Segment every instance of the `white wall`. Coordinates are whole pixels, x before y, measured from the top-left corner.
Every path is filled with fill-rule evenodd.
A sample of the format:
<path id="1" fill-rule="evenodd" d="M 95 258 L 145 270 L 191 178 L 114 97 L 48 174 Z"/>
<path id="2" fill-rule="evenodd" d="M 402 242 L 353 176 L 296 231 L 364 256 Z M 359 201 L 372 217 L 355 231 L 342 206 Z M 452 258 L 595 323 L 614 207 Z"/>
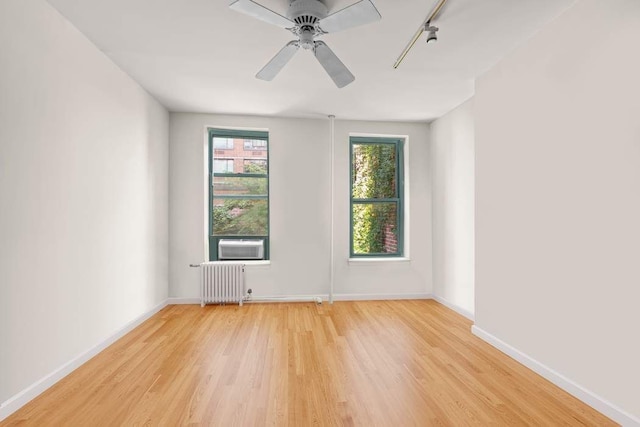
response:
<path id="1" fill-rule="evenodd" d="M 640 420 L 640 351 L 638 327 L 640 323 L 640 105 L 640 3 L 636 0 L 582 0 L 477 81 L 475 101 L 476 131 L 476 325 Z"/>
<path id="2" fill-rule="evenodd" d="M 178 298 L 198 298 L 198 270 L 189 268 L 188 264 L 201 262 L 205 256 L 206 219 L 205 208 L 206 193 L 205 168 L 206 127 L 268 128 L 270 136 L 270 250 L 271 260 L 269 266 L 250 266 L 247 271 L 247 286 L 253 289 L 255 296 L 290 296 L 327 295 L 329 291 L 330 271 L 330 226 L 331 212 L 330 139 L 328 119 L 295 119 L 248 116 L 232 116 L 176 113 L 171 115 L 170 157 L 170 296 Z M 430 198 L 427 149 L 428 124 L 350 122 L 336 121 L 336 281 L 335 292 L 346 294 L 425 294 L 431 292 Z M 363 265 L 348 264 L 349 189 L 348 132 L 408 135 L 410 139 L 411 195 L 412 262 L 388 262 Z"/>
<path id="3" fill-rule="evenodd" d="M 432 293 L 431 193 L 429 147 L 429 125 L 422 123 L 406 123 L 390 122 L 384 123 L 336 120 L 335 131 L 335 209 L 334 213 L 335 229 L 335 276 L 334 291 L 338 298 L 342 297 L 348 299 L 362 295 L 394 296 L 409 295 L 424 296 Z M 393 260 L 376 262 L 358 261 L 349 262 L 349 206 L 350 202 L 349 193 L 349 133 L 383 135 L 399 135 L 408 137 L 404 149 L 405 166 L 409 174 L 405 178 L 405 210 L 408 214 L 408 220 L 405 224 L 409 231 L 405 236 L 405 255 L 411 261 L 397 261 Z"/>
<path id="4" fill-rule="evenodd" d="M 103 340 L 132 320 L 156 306 L 167 298 L 168 202 L 168 112 L 118 68 L 46 2 L 39 0 L 3 0 L 0 6 L 0 396 L 3 402 Z"/>
<path id="5" fill-rule="evenodd" d="M 475 275 L 474 262 L 474 183 L 475 151 L 473 98 L 431 124 L 431 168 L 433 207 L 433 282 L 434 294 L 471 318 L 474 312 L 474 279 Z"/>
<path id="6" fill-rule="evenodd" d="M 313 295 L 325 292 L 328 279 L 329 213 L 328 199 L 330 182 L 326 173 L 329 169 L 328 126 L 326 121 L 275 119 L 261 117 L 246 117 L 172 113 L 170 133 L 170 297 L 199 297 L 198 270 L 189 268 L 189 264 L 202 262 L 205 258 L 206 222 L 205 203 L 208 197 L 205 177 L 206 141 L 206 127 L 264 128 L 269 130 L 270 142 L 270 244 L 271 266 L 253 266 L 247 270 L 247 285 L 253 289 L 255 295 Z"/>

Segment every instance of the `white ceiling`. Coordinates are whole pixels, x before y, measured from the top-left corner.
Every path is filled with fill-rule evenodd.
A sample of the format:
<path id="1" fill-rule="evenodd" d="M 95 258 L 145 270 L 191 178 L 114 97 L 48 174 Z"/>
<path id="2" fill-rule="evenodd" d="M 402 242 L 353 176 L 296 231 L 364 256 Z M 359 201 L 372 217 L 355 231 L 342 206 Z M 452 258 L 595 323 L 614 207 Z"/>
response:
<path id="1" fill-rule="evenodd" d="M 48 0 L 55 7 L 119 65 L 171 111 L 316 117 L 332 114 L 341 119 L 427 121 L 441 116 L 473 95 L 474 79 L 572 4 L 573 0 L 450 0 L 435 24 L 440 27 L 438 43 L 426 45 L 424 34 L 397 71 L 392 66 L 399 54 L 435 4 L 437 0 L 373 0 L 383 17 L 379 22 L 322 37 L 356 77 L 356 81 L 341 90 L 337 88 L 310 52 L 301 50 L 271 83 L 253 77 L 292 37 L 292 33 L 228 9 L 229 0 Z M 262 4 L 284 15 L 290 0 L 257 0 Z M 324 0 L 330 11 L 345 7 L 356 0 Z"/>

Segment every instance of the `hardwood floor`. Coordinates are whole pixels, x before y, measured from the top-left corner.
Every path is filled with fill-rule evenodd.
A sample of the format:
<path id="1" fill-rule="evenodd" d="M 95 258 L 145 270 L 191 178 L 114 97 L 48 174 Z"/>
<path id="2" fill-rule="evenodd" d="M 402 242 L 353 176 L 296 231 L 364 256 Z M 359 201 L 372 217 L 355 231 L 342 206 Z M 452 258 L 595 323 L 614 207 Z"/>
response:
<path id="1" fill-rule="evenodd" d="M 473 425 L 616 425 L 608 419 L 469 333 L 471 322 L 432 300 L 408 301 L 340 302 L 333 304 L 248 304 L 244 306 L 169 306 L 5 420 L 1 426 L 39 426 L 200 425 L 243 426 L 262 425 L 293 426 L 324 425 L 456 426 Z"/>

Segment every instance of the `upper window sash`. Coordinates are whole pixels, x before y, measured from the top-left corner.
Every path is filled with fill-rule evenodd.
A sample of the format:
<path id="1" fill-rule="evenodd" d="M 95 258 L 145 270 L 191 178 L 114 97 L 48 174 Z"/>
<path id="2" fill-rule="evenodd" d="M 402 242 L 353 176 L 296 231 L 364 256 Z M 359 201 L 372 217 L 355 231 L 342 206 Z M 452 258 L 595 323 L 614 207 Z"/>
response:
<path id="1" fill-rule="evenodd" d="M 209 135 L 210 141 L 213 136 L 224 138 L 245 139 L 258 139 L 268 141 L 268 131 L 238 130 L 211 128 L 209 130 Z"/>

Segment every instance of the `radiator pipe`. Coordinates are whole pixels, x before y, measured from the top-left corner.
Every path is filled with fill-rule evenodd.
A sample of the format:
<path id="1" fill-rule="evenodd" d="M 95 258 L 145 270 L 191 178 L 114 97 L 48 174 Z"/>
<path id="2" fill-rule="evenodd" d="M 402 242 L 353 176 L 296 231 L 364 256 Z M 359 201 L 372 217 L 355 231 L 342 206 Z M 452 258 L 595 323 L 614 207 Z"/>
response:
<path id="1" fill-rule="evenodd" d="M 331 216 L 330 227 L 330 280 L 329 299 L 329 303 L 333 305 L 334 299 L 334 277 L 335 273 L 334 258 L 334 214 L 335 192 L 334 161 L 335 153 L 335 115 L 329 115 L 330 129 L 330 165 L 331 187 L 331 195 L 330 212 Z"/>

